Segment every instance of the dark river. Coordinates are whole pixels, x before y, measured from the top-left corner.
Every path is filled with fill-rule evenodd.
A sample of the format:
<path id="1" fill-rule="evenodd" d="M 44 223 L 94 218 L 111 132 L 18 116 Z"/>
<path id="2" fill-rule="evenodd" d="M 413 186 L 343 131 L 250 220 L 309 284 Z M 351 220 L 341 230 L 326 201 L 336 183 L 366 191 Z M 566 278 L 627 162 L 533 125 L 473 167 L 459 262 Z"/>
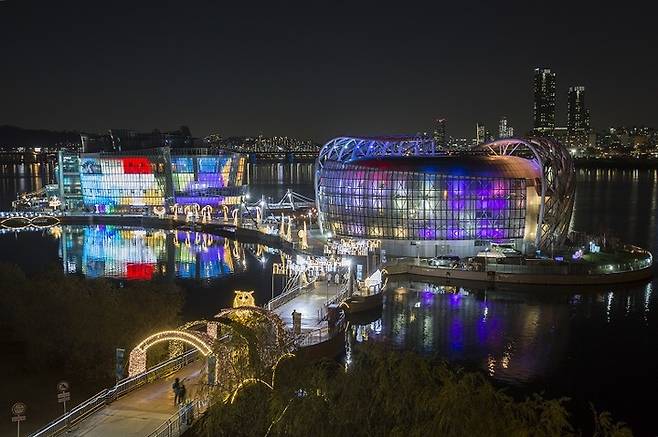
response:
<path id="1" fill-rule="evenodd" d="M 657 389 L 658 330 L 656 281 L 620 286 L 592 287 L 517 287 L 488 289 L 399 278 L 389 283 L 383 313 L 354 327 L 355 342 L 381 341 L 486 372 L 497 383 L 518 396 L 535 390 L 551 397 L 572 397 L 567 407 L 579 417 L 586 417 L 590 401 L 597 410 L 610 410 L 615 418 L 629 423 L 637 435 L 657 435 L 658 426 L 652 417 Z M 30 275 L 48 267 L 87 277 L 108 277 L 118 281 L 145 279 L 179 284 L 184 293 L 181 320 L 209 317 L 232 301 L 233 289 L 254 290 L 257 304 L 265 303 L 272 293 L 271 264 L 276 255 L 260 248 L 214 237 L 161 230 L 98 226 L 90 227 L 63 227 L 58 230 L 0 234 L 0 262 L 17 264 Z M 658 171 L 654 170 L 579 170 L 573 226 L 578 231 L 604 233 L 657 252 Z M 113 381 L 101 378 L 97 381 L 76 379 L 76 374 L 33 374 L 13 361 L 22 359 L 18 353 L 2 362 L 7 383 L 0 402 L 6 412 L 13 401 L 22 400 L 30 407 L 25 428 L 34 429 L 59 413 L 55 385 L 60 378 L 71 379 L 73 400 L 79 402 Z M 308 196 L 313 196 L 311 164 L 265 164 L 250 168 L 251 198 L 265 196 L 278 200 L 288 188 Z M 0 207 L 7 210 L 17 191 L 37 189 L 52 177 L 52 168 L 39 164 L 31 166 L 6 166 L 0 169 Z M 0 427 L 2 436 L 14 430 L 8 418 Z"/>

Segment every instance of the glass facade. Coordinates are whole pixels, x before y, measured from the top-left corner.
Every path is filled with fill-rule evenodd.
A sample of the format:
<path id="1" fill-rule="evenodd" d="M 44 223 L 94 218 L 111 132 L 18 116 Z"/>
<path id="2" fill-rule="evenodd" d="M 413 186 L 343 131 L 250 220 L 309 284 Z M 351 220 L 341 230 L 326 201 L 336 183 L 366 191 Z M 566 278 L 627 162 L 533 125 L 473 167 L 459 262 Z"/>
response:
<path id="1" fill-rule="evenodd" d="M 405 240 L 477 240 L 498 241 L 523 238 L 526 225 L 526 206 L 527 182 L 525 178 L 489 177 L 436 173 L 427 173 L 405 169 L 396 170 L 395 166 L 384 168 L 332 161 L 326 161 L 318 172 L 317 193 L 320 217 L 325 229 L 339 236 L 380 239 Z"/>
<path id="2" fill-rule="evenodd" d="M 175 202 L 180 205 L 197 203 L 202 206 L 208 205 L 215 207 L 224 204 L 236 204 L 240 202 L 240 196 L 244 194 L 242 183 L 246 160 L 243 156 L 235 154 L 226 154 L 215 156 L 172 156 L 171 161 L 173 187 Z"/>
<path id="3" fill-rule="evenodd" d="M 116 157 L 106 156 L 83 156 L 80 161 L 80 179 L 85 207 L 99 213 L 109 213 L 123 211 L 148 211 L 149 207 L 161 206 L 165 204 L 166 191 L 167 165 L 165 157 L 160 154 L 150 156 L 120 156 Z"/>
<path id="4" fill-rule="evenodd" d="M 170 156 L 167 148 L 151 150 L 146 154 L 132 156 L 128 155 L 84 154 L 75 157 L 79 163 L 76 173 L 63 171 L 59 180 L 61 196 L 65 196 L 72 190 L 78 190 L 85 210 L 99 213 L 152 213 L 156 207 L 170 207 L 176 204 L 180 206 L 194 204 L 216 208 L 225 204 L 238 204 L 246 191 L 243 181 L 245 171 L 246 159 L 243 155 L 231 153 L 212 155 L 184 155 Z M 68 209 L 77 209 L 71 205 Z"/>

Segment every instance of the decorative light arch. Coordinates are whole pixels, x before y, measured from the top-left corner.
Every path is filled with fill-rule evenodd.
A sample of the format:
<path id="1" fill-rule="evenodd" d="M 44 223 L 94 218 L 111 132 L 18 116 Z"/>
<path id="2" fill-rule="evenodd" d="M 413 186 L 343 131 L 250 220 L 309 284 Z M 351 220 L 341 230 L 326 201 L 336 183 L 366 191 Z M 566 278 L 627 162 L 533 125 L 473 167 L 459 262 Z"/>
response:
<path id="1" fill-rule="evenodd" d="M 212 347 L 215 340 L 206 333 L 196 331 L 174 330 L 165 330 L 152 335 L 146 338 L 131 351 L 129 358 L 129 376 L 133 376 L 146 371 L 146 354 L 148 349 L 156 344 L 167 341 L 178 341 L 190 345 L 199 351 L 203 356 L 207 356 L 213 353 Z"/>

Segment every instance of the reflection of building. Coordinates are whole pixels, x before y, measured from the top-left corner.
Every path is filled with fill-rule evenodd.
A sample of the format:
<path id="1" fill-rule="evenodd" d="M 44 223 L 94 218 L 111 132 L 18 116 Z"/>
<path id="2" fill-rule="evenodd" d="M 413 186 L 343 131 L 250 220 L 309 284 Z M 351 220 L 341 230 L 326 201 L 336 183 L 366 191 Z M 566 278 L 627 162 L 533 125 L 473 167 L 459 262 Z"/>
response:
<path id="1" fill-rule="evenodd" d="M 569 307 L 557 298 L 555 302 L 537 302 L 536 298 L 525 293 L 499 292 L 459 288 L 455 290 L 435 284 L 417 281 L 394 280 L 389 281 L 380 323 L 365 336 L 375 341 L 383 340 L 398 348 L 440 356 L 449 361 L 475 365 L 497 379 L 525 382 L 545 375 L 563 362 L 568 344 L 571 313 Z"/>
<path id="2" fill-rule="evenodd" d="M 539 132 L 543 132 L 553 129 L 555 125 L 556 89 L 556 74 L 549 69 L 543 68 L 536 68 L 534 71 L 534 107 L 533 111 L 534 121 L 534 129 Z"/>
<path id="3" fill-rule="evenodd" d="M 566 150 L 558 144 L 544 139 L 521 140 L 517 139 L 502 140 L 482 146 L 477 152 L 445 155 L 428 138 L 410 137 L 355 138 L 340 137 L 328 142 L 321 152 L 316 165 L 316 194 L 321 227 L 337 236 L 382 240 L 382 248 L 392 255 L 427 256 L 449 253 L 465 256 L 473 255 L 491 242 L 508 243 L 527 253 L 565 240 L 572 211 L 575 183 L 573 164 Z"/>
<path id="4" fill-rule="evenodd" d="M 186 279 L 205 279 L 221 277 L 232 274 L 236 266 L 242 265 L 233 261 L 244 257 L 244 252 L 239 244 L 214 236 L 191 232 L 168 232 L 161 230 L 121 227 L 116 226 L 91 226 L 87 227 L 63 227 L 60 242 L 60 253 L 66 273 L 78 273 L 90 277 L 106 277 L 110 278 L 148 280 L 158 277 L 176 277 Z"/>
<path id="5" fill-rule="evenodd" d="M 237 204 L 245 193 L 244 179 L 245 159 L 243 155 L 231 153 L 208 154 L 207 149 L 193 149 L 181 151 L 187 153 L 170 155 L 170 148 L 160 148 L 124 154 L 84 153 L 79 156 L 60 151 L 60 163 L 57 171 L 61 194 L 68 209 L 78 208 L 81 199 L 86 209 L 101 213 L 124 212 L 152 213 L 155 207 L 178 205 L 197 204 L 201 207 L 209 205 L 215 208 L 224 204 Z M 75 192 L 79 203 L 67 201 Z"/>

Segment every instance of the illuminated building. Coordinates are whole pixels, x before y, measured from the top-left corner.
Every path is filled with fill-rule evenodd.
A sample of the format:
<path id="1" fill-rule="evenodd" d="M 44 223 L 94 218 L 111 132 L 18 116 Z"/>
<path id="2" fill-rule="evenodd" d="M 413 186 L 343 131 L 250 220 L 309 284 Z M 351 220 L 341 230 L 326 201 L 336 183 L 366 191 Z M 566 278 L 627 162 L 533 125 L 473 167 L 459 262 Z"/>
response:
<path id="1" fill-rule="evenodd" d="M 534 130 L 538 132 L 547 132 L 555 127 L 556 88 L 556 74 L 549 69 L 543 68 L 536 68 L 534 71 L 534 106 L 533 110 L 534 122 Z"/>
<path id="2" fill-rule="evenodd" d="M 436 145 L 440 147 L 444 147 L 448 145 L 446 123 L 446 119 L 440 118 L 435 120 L 433 135 L 433 138 Z"/>
<path id="3" fill-rule="evenodd" d="M 499 128 L 498 137 L 501 138 L 510 138 L 514 136 L 514 131 L 513 127 L 509 126 L 508 121 L 506 116 L 503 116 L 499 121 Z"/>
<path id="4" fill-rule="evenodd" d="M 174 156 L 168 147 L 125 153 L 83 153 L 75 156 L 61 151 L 58 172 L 59 190 L 67 209 L 78 209 L 81 205 L 66 201 L 68 193 L 77 193 L 85 209 L 98 213 L 153 213 L 156 208 L 197 204 L 201 207 L 208 205 L 214 209 L 222 205 L 238 204 L 247 191 L 244 182 L 246 158 L 238 153 L 222 153 L 210 154 L 207 149 L 193 149 L 177 150 Z"/>
<path id="5" fill-rule="evenodd" d="M 567 127 L 570 132 L 580 130 L 589 131 L 590 127 L 590 120 L 589 111 L 585 105 L 585 86 L 575 86 L 569 88 L 568 95 L 567 122 Z"/>
<path id="6" fill-rule="evenodd" d="M 316 162 L 316 197 L 322 230 L 335 236 L 381 240 L 381 245 L 390 255 L 433 256 L 440 254 L 473 255 L 493 242 L 511 244 L 519 250 L 528 253 L 562 243 L 566 237 L 573 207 L 575 180 L 573 163 L 566 149 L 553 141 L 537 138 L 527 140 L 507 139 L 485 144 L 470 152 L 447 154 L 425 137 L 386 137 L 364 138 L 340 137 L 326 143 Z"/>

